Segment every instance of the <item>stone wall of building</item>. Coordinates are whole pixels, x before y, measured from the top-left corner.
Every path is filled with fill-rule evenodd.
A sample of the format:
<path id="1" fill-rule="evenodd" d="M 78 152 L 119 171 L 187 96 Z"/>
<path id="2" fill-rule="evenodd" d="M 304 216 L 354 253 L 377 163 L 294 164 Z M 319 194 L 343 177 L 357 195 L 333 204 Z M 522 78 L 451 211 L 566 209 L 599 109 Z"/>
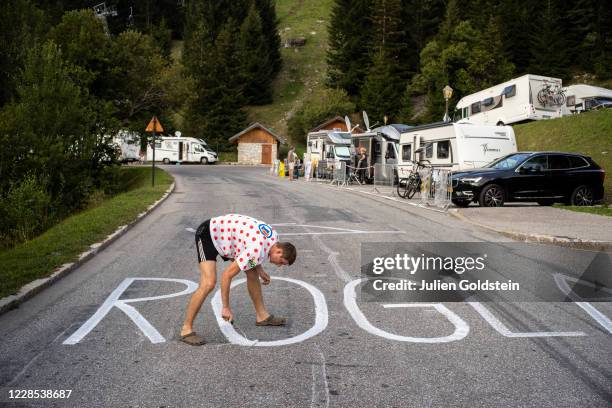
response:
<path id="1" fill-rule="evenodd" d="M 238 162 L 244 164 L 261 164 L 261 155 L 262 149 L 260 143 L 246 143 L 238 142 Z"/>
<path id="2" fill-rule="evenodd" d="M 262 164 L 262 143 L 250 143 L 238 142 L 238 162 L 242 164 Z M 274 160 L 278 157 L 277 147 L 277 143 L 273 143 L 271 150 L 271 159 Z"/>

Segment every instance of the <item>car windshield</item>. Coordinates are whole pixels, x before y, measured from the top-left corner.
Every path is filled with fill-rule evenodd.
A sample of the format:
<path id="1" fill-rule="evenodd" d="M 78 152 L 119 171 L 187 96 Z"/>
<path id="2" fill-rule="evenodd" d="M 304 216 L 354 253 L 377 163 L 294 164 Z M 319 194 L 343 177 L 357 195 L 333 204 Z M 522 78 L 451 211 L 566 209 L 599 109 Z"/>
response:
<path id="1" fill-rule="evenodd" d="M 515 154 L 503 157 L 492 162 L 483 167 L 489 168 L 500 169 L 510 169 L 514 168 L 525 160 L 525 159 L 531 155 L 528 153 L 519 153 Z"/>
<path id="2" fill-rule="evenodd" d="M 342 157 L 346 157 L 346 158 L 350 157 L 350 155 L 349 148 L 346 146 L 336 146 L 335 148 L 335 152 L 337 156 Z"/>

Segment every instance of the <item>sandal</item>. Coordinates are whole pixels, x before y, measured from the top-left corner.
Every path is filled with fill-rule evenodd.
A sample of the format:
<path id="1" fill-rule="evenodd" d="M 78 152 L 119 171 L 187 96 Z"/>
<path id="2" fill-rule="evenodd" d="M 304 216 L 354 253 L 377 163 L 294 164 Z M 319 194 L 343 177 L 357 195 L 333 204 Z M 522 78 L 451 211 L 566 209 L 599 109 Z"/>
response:
<path id="1" fill-rule="evenodd" d="M 180 341 L 181 341 L 193 346 L 200 346 L 205 344 L 205 340 L 194 332 L 192 332 L 185 335 L 180 336 Z"/>
<path id="2" fill-rule="evenodd" d="M 276 317 L 273 315 L 269 315 L 266 319 L 262 321 L 256 322 L 256 326 L 281 326 L 286 324 L 286 319 L 281 317 Z"/>

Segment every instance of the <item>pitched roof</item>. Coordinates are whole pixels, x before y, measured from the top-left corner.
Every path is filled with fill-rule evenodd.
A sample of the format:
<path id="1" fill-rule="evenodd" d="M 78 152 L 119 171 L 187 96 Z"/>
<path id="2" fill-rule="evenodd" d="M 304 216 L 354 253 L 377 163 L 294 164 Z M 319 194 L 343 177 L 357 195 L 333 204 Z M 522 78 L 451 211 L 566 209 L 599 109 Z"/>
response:
<path id="1" fill-rule="evenodd" d="M 343 123 L 344 125 L 345 121 L 344 118 L 343 118 L 340 116 L 336 116 L 326 121 L 314 128 L 309 131 L 311 132 L 315 132 L 320 130 L 326 126 L 334 122 L 339 121 Z"/>
<path id="2" fill-rule="evenodd" d="M 277 139 L 280 143 L 285 144 L 287 143 L 286 139 L 267 128 L 261 124 L 257 122 L 255 122 L 240 132 L 234 135 L 228 139 L 231 144 L 238 140 L 241 136 L 254 129 L 259 128 L 265 131 Z"/>

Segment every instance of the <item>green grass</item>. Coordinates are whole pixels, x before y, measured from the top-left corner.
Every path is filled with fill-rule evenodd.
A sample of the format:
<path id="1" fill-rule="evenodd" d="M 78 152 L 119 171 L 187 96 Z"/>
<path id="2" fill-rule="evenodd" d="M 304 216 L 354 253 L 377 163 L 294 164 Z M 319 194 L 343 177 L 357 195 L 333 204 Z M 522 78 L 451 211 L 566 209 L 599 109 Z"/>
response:
<path id="1" fill-rule="evenodd" d="M 608 216 L 612 216 L 612 208 L 604 207 L 591 207 L 569 206 L 555 206 L 562 209 L 564 209 L 579 212 L 589 213 L 599 215 Z"/>
<path id="2" fill-rule="evenodd" d="M 612 204 L 612 109 L 592 112 L 551 120 L 538 121 L 520 125 L 514 126 L 518 147 L 521 151 L 540 150 L 553 150 L 585 154 L 593 158 L 606 172 L 606 177 L 604 182 L 605 196 L 605 203 Z"/>
<path id="3" fill-rule="evenodd" d="M 273 84 L 273 104 L 261 106 L 252 106 L 247 109 L 250 122 L 257 121 L 271 128 L 282 135 L 287 135 L 287 120 L 300 106 L 303 100 L 317 89 L 324 86 L 327 66 L 326 61 L 327 41 L 328 37 L 327 28 L 333 2 L 332 0 L 276 0 L 276 7 L 282 44 L 288 39 L 301 37 L 306 38 L 306 46 L 293 48 L 281 48 L 283 66 Z"/>
<path id="4" fill-rule="evenodd" d="M 65 263 L 72 262 L 92 244 L 101 241 L 119 227 L 132 221 L 151 204 L 161 197 L 172 182 L 172 177 L 160 169 L 156 169 L 156 186 L 151 188 L 151 169 L 146 167 L 123 167 L 121 171 L 123 180 L 130 190 L 103 201 L 98 205 L 71 216 L 65 219 L 39 236 L 0 253 L 0 298 L 15 293 L 24 285 L 36 279 L 50 275 L 55 269 Z"/>
<path id="5" fill-rule="evenodd" d="M 237 155 L 238 155 L 237 151 L 232 151 L 230 152 L 219 152 L 219 156 L 218 158 L 220 162 L 237 162 Z"/>

